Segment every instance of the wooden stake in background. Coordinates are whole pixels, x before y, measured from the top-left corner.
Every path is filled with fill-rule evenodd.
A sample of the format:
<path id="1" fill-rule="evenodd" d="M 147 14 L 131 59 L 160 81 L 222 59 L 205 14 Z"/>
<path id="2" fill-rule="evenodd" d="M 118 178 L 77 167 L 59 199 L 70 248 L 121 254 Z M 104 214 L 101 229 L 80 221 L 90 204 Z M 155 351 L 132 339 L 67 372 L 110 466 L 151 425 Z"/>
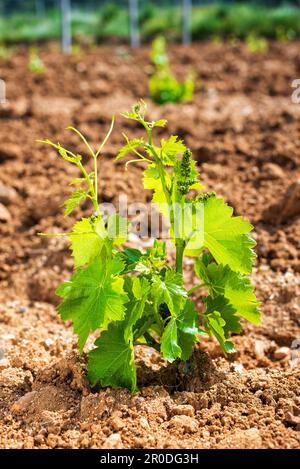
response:
<path id="1" fill-rule="evenodd" d="M 129 0 L 129 14 L 130 30 L 130 34 L 131 46 L 134 48 L 139 47 L 140 45 L 139 22 L 138 19 L 139 14 L 138 11 L 138 0 Z"/>
<path id="2" fill-rule="evenodd" d="M 183 0 L 183 16 L 182 14 L 183 20 L 183 43 L 187 45 L 191 43 L 191 28 L 192 8 L 192 0 Z"/>
<path id="3" fill-rule="evenodd" d="M 43 0 L 35 0 L 35 4 L 36 14 L 38 16 L 44 16 L 45 14 L 45 1 Z"/>
<path id="4" fill-rule="evenodd" d="M 62 49 L 63 53 L 68 54 L 72 53 L 71 52 L 72 45 L 71 22 L 71 0 L 60 0 L 61 18 L 61 39 Z"/>

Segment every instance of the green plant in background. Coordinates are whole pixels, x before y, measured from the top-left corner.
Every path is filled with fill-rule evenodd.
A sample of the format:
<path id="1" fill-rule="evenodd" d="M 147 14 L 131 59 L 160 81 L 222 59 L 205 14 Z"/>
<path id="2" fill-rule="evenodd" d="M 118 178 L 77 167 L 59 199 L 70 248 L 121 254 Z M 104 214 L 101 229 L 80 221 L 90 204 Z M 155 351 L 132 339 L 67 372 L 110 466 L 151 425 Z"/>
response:
<path id="1" fill-rule="evenodd" d="M 223 44 L 223 40 L 222 37 L 221 37 L 218 35 L 214 35 L 211 39 L 212 43 L 216 45 L 221 45 Z"/>
<path id="2" fill-rule="evenodd" d="M 285 4 L 277 6 L 264 6 L 260 4 L 238 3 L 233 4 L 216 3 L 198 6 L 194 4 L 192 18 L 192 35 L 194 40 L 206 40 L 218 35 L 224 39 L 233 36 L 243 40 L 252 33 L 259 37 L 274 38 L 289 40 L 300 35 L 300 11 L 298 7 Z M 72 31 L 75 36 L 82 35 L 99 39 L 115 37 L 126 39 L 129 35 L 128 16 L 128 5 L 105 4 L 94 10 L 85 9 L 83 0 L 77 7 L 72 9 Z M 59 8 L 47 9 L 47 14 L 39 17 L 35 13 L 17 12 L 8 17 L 0 17 L 0 42 L 10 43 L 19 42 L 33 43 L 42 40 L 59 39 L 61 32 L 61 21 Z M 148 41 L 161 34 L 171 39 L 180 39 L 182 32 L 182 7 L 180 2 L 169 2 L 169 5 L 161 5 L 150 3 L 141 5 L 139 23 L 143 40 Z"/>
<path id="3" fill-rule="evenodd" d="M 190 101 L 193 99 L 195 83 L 193 74 L 190 72 L 184 82 L 179 82 L 172 73 L 166 51 L 166 42 L 163 36 L 159 36 L 153 41 L 150 56 L 151 60 L 155 67 L 155 71 L 149 80 L 149 88 L 151 99 L 158 104 L 164 104 L 170 102 L 175 102 L 173 103 Z"/>
<path id="4" fill-rule="evenodd" d="M 255 54 L 258 53 L 266 53 L 268 50 L 268 43 L 266 39 L 261 37 L 259 37 L 254 34 L 249 34 L 246 39 L 246 43 L 247 47 L 250 52 Z"/>
<path id="5" fill-rule="evenodd" d="M 38 50 L 37 47 L 31 47 L 29 53 L 29 57 L 28 68 L 30 72 L 37 74 L 41 74 L 45 72 L 45 66 L 42 60 L 39 56 Z"/>
<path id="6" fill-rule="evenodd" d="M 282 27 L 278 27 L 276 30 L 276 39 L 280 42 L 285 43 L 292 40 L 296 38 L 297 34 L 296 33 L 293 29 L 286 29 Z"/>
<path id="7" fill-rule="evenodd" d="M 71 52 L 72 56 L 76 57 L 80 57 L 83 53 L 83 51 L 82 47 L 80 43 L 73 43 L 72 45 Z"/>
<path id="8" fill-rule="evenodd" d="M 11 60 L 11 59 L 14 55 L 16 51 L 15 47 L 9 46 L 4 45 L 6 44 L 0 44 L 0 59 L 7 61 Z"/>
<path id="9" fill-rule="evenodd" d="M 116 36 L 121 38 L 125 38 L 129 36 L 129 23 L 128 10 L 123 8 L 116 4 L 108 3 L 101 8 L 98 15 L 97 24 L 94 30 L 96 37 L 99 40 L 109 37 L 110 38 Z"/>
<path id="10" fill-rule="evenodd" d="M 235 36 L 234 35 L 230 35 L 228 38 L 228 45 L 229 43 L 230 47 L 235 48 L 239 47 L 240 43 L 239 39 Z"/>
<path id="11" fill-rule="evenodd" d="M 155 39 L 155 37 L 162 35 L 167 38 L 173 39 L 179 36 L 181 31 L 182 17 L 182 12 L 180 6 L 179 8 L 173 5 L 165 6 L 162 5 L 158 6 L 154 6 L 152 3 L 151 7 L 153 10 L 151 15 L 148 15 L 148 18 L 141 22 L 141 34 L 143 38 L 147 41 Z"/>
<path id="12" fill-rule="evenodd" d="M 145 136 L 131 140 L 126 136 L 126 145 L 118 152 L 117 161 L 132 153 L 133 157 L 126 165 L 139 161 L 145 165 L 143 180 L 145 189 L 153 191 L 153 201 L 170 225 L 170 236 L 176 251 L 175 261 L 168 260 L 165 242 L 157 239 L 152 247 L 145 252 L 124 246 L 127 236 L 127 220 L 116 214 L 111 215 L 105 222 L 98 203 L 98 162 L 111 132 L 113 124 L 98 150 L 93 150 L 83 135 L 77 130 L 72 128 L 84 142 L 93 161 L 93 171 L 88 173 L 81 156 L 47 140 L 43 142 L 55 148 L 63 159 L 79 168 L 81 175 L 70 183 L 77 187 L 65 203 L 65 215 L 71 214 L 76 207 L 85 200 L 91 200 L 93 212 L 90 217 L 77 220 L 70 233 L 61 235 L 68 237 L 76 271 L 71 279 L 59 286 L 57 293 L 63 300 L 58 309 L 63 320 L 72 320 L 81 353 L 90 334 L 96 331 L 101 332 L 88 356 L 88 375 L 91 385 L 126 387 L 133 391 L 137 390 L 134 345 L 146 345 L 157 349 L 167 361 L 188 360 L 201 336 L 207 334 L 216 338 L 225 354 L 235 351 L 229 335 L 242 332 L 241 317 L 257 325 L 260 320 L 259 307 L 249 277 L 255 256 L 253 249 L 255 242 L 249 234 L 253 227 L 242 217 L 233 215 L 233 209 L 213 193 L 205 192 L 200 182 L 197 168 L 190 151 L 178 137 L 173 135 L 158 142 L 154 141 L 154 129 L 166 126 L 166 120 L 146 121 L 146 107 L 142 101 L 123 116 L 137 122 L 145 131 Z M 198 284 L 190 290 L 186 289 L 183 278 L 183 256 L 193 257 Z M 203 292 L 201 313 L 196 311 L 192 295 L 201 288 Z M 183 223 L 179 222 L 183 215 Z"/>
<path id="13" fill-rule="evenodd" d="M 158 36 L 152 43 L 152 48 L 150 52 L 150 58 L 152 62 L 155 66 L 157 68 L 161 68 L 168 67 L 169 65 L 169 60 L 166 51 L 166 42 L 163 36 Z"/>

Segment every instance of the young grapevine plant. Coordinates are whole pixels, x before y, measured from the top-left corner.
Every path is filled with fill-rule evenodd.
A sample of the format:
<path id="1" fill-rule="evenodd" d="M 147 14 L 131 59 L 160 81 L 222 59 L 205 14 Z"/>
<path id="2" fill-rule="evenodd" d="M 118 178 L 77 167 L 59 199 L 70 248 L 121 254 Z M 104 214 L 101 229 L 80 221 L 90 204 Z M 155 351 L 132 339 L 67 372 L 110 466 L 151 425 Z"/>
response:
<path id="1" fill-rule="evenodd" d="M 193 98 L 195 85 L 193 73 L 189 72 L 186 78 L 182 83 L 178 81 L 172 72 L 166 50 L 166 42 L 164 37 L 160 36 L 153 41 L 150 59 L 155 67 L 155 71 L 149 80 L 149 86 L 150 96 L 153 101 L 158 104 L 162 104 L 170 102 L 185 102 L 192 101 Z"/>
<path id="2" fill-rule="evenodd" d="M 87 199 L 92 202 L 93 212 L 89 218 L 83 218 L 76 222 L 68 237 L 75 267 L 74 275 L 57 289 L 57 294 L 63 299 L 58 309 L 63 320 L 72 320 L 81 353 L 90 334 L 100 330 L 94 348 L 88 353 L 88 377 L 92 386 L 99 384 L 103 386 L 126 387 L 133 391 L 137 390 L 134 345 L 146 345 L 157 349 L 167 361 L 188 360 L 201 336 L 207 334 L 216 338 L 225 354 L 235 351 L 229 336 L 242 332 L 241 317 L 257 325 L 260 319 L 259 307 L 249 277 L 255 255 L 253 251 L 255 242 L 249 234 L 253 228 L 246 220 L 239 216 L 233 216 L 233 209 L 213 193 L 205 192 L 200 182 L 196 164 L 190 151 L 176 135 L 155 143 L 153 133 L 156 127 L 165 127 L 166 120 L 146 121 L 146 106 L 141 101 L 129 112 L 122 115 L 137 122 L 145 131 L 145 137 L 130 140 L 126 135 L 126 145 L 118 152 L 117 161 L 131 153 L 135 156 L 125 165 L 138 161 L 145 165 L 143 178 L 144 188 L 153 191 L 153 201 L 162 215 L 169 221 L 170 238 L 174 244 L 176 257 L 173 263 L 167 260 L 166 242 L 156 240 L 153 247 L 145 252 L 124 246 L 127 238 L 127 220 L 115 213 L 105 220 L 98 204 L 98 160 L 111 132 L 113 124 L 99 149 L 94 151 L 79 130 L 73 129 L 85 143 L 93 161 L 93 173 L 87 171 L 81 156 L 47 140 L 42 142 L 52 145 L 65 160 L 78 167 L 82 175 L 71 182 L 76 188 L 64 205 L 66 215 L 70 215 L 78 205 Z M 196 286 L 189 290 L 185 288 L 183 277 L 183 256 L 189 256 L 194 259 L 194 271 L 199 280 Z M 195 292 L 200 288 L 207 293 L 202 299 L 203 308 L 198 312 L 192 299 Z"/>

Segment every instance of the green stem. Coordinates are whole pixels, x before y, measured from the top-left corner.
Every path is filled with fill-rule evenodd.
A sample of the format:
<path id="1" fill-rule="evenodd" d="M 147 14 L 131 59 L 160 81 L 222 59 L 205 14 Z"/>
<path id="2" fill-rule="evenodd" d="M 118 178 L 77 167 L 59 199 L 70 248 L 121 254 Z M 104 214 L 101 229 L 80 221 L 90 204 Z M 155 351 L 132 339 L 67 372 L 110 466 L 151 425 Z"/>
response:
<path id="1" fill-rule="evenodd" d="M 183 272 L 183 255 L 185 247 L 185 243 L 183 239 L 178 238 L 175 242 L 176 252 L 176 265 L 175 263 L 176 268 L 176 272 L 180 273 L 181 275 Z"/>
<path id="2" fill-rule="evenodd" d="M 142 123 L 145 128 L 147 132 L 148 138 L 148 144 L 151 152 L 154 157 L 161 179 L 163 189 L 167 202 L 169 206 L 170 214 L 170 221 L 173 231 L 176 236 L 175 229 L 175 222 L 172 204 L 172 197 L 170 192 L 167 186 L 165 178 L 164 169 L 162 162 L 153 146 L 153 129 L 149 127 L 146 122 L 142 121 Z M 179 237 L 175 242 L 176 254 L 176 260 L 175 264 L 176 272 L 182 274 L 183 270 L 183 255 L 185 247 L 185 241 Z"/>
<path id="3" fill-rule="evenodd" d="M 139 338 L 139 337 L 143 336 L 154 322 L 155 321 L 155 317 L 151 316 L 148 320 L 144 322 L 142 326 L 134 331 L 134 342 L 136 342 Z M 158 321 L 162 321 L 161 320 L 160 316 L 157 317 Z"/>
<path id="4" fill-rule="evenodd" d="M 95 188 L 89 175 L 85 169 L 81 162 L 80 161 L 77 165 L 86 179 L 88 186 L 90 192 L 92 197 L 92 202 L 96 211 L 98 215 L 100 215 L 99 204 L 98 206 L 97 187 L 96 183 L 97 177 L 97 164 L 95 164 L 96 169 L 95 178 Z"/>
<path id="5" fill-rule="evenodd" d="M 142 122 L 147 132 L 148 138 L 148 144 L 150 148 L 149 148 L 153 156 L 154 156 L 155 162 L 159 171 L 163 188 L 166 199 L 170 207 L 171 207 L 172 203 L 170 191 L 168 190 L 167 185 L 165 178 L 164 169 L 163 165 L 154 147 L 153 146 L 153 129 L 148 127 L 147 123 L 143 122 Z"/>
<path id="6" fill-rule="evenodd" d="M 148 332 L 145 332 L 144 336 L 146 340 L 147 345 L 157 350 L 158 351 L 160 351 L 160 346 L 153 338 Z"/>
<path id="7" fill-rule="evenodd" d="M 94 192 L 95 200 L 97 208 L 97 213 L 99 212 L 98 197 L 98 173 L 97 162 L 97 158 L 95 154 L 93 158 L 94 160 L 94 177 L 95 175 L 94 184 Z"/>
<path id="8" fill-rule="evenodd" d="M 148 137 L 148 143 L 152 148 L 153 146 L 153 129 L 149 127 L 149 126 L 143 119 L 141 122 L 144 127 L 146 130 Z"/>

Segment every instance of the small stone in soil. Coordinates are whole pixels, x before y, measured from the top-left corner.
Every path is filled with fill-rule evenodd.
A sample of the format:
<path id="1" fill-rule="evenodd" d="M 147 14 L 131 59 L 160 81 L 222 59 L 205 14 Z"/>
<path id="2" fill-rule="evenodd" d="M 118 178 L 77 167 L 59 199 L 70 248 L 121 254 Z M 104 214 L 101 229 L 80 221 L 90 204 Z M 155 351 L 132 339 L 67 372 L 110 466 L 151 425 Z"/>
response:
<path id="1" fill-rule="evenodd" d="M 284 172 L 280 166 L 276 164 L 272 163 L 267 163 L 263 166 L 262 177 L 260 178 L 267 179 L 279 179 L 284 178 L 285 175 Z"/>
<path id="2" fill-rule="evenodd" d="M 23 396 L 11 406 L 11 412 L 14 414 L 26 411 L 29 406 L 33 400 L 36 394 L 36 391 L 32 391 L 27 393 Z"/>
<path id="3" fill-rule="evenodd" d="M 4 358 L 0 359 L 0 371 L 9 367 L 10 365 L 10 363 L 8 359 L 7 358 Z"/>
<path id="4" fill-rule="evenodd" d="M 176 416 L 172 417 L 168 424 L 168 428 L 173 428 L 179 430 L 183 429 L 183 433 L 196 433 L 198 429 L 198 423 L 195 419 L 185 415 L 174 415 Z"/>
<path id="5" fill-rule="evenodd" d="M 118 431 L 122 429 L 125 425 L 124 421 L 122 419 L 119 415 L 113 415 L 110 420 L 110 425 L 113 430 Z"/>
<path id="6" fill-rule="evenodd" d="M 194 417 L 195 412 L 193 406 L 191 405 L 178 405 L 172 408 L 172 414 L 175 415 L 183 415 L 191 417 Z"/>
<path id="7" fill-rule="evenodd" d="M 8 205 L 15 201 L 17 197 L 17 193 L 14 188 L 7 186 L 4 185 L 0 183 L 0 203 L 4 205 Z"/>
<path id="8" fill-rule="evenodd" d="M 104 441 L 102 448 L 105 449 L 119 449 L 123 447 L 122 441 L 121 437 L 119 433 L 115 433 L 111 435 Z"/>
<path id="9" fill-rule="evenodd" d="M 255 340 L 255 344 L 254 349 L 256 359 L 259 360 L 263 359 L 265 356 L 265 343 L 261 340 Z"/>
<path id="10" fill-rule="evenodd" d="M 242 374 L 244 371 L 244 367 L 242 363 L 233 363 L 231 366 L 232 371 L 236 372 L 237 373 Z"/>
<path id="11" fill-rule="evenodd" d="M 281 347 L 274 351 L 274 357 L 276 360 L 280 360 L 284 359 L 290 355 L 290 349 L 287 347 Z"/>
<path id="12" fill-rule="evenodd" d="M 0 202 L 0 221 L 3 222 L 9 222 L 11 220 L 11 216 L 9 212 L 6 207 L 2 204 Z"/>

